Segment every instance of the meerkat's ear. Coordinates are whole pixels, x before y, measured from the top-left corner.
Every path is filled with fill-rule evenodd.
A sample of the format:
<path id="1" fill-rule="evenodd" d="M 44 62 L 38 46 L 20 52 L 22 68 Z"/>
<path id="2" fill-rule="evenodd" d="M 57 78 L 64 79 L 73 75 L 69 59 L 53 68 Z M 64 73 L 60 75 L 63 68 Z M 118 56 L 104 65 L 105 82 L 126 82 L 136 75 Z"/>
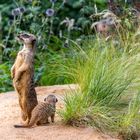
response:
<path id="1" fill-rule="evenodd" d="M 45 97 L 44 99 L 45 103 L 47 99 Z"/>
<path id="2" fill-rule="evenodd" d="M 58 101 L 57 97 L 55 102 L 59 102 Z"/>
<path id="3" fill-rule="evenodd" d="M 32 41 L 32 45 L 35 45 L 36 41 L 36 39 L 33 39 Z"/>

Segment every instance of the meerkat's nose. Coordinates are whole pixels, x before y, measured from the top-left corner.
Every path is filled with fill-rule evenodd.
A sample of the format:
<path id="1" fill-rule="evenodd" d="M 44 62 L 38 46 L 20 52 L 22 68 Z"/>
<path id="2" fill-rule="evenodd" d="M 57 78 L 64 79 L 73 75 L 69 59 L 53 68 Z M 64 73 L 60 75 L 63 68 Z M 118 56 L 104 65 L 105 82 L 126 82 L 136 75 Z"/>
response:
<path id="1" fill-rule="evenodd" d="M 17 35 L 18 39 L 20 36 L 21 35 Z"/>
<path id="2" fill-rule="evenodd" d="M 20 34 L 16 36 L 16 39 L 19 41 L 23 41 L 22 35 Z"/>
<path id="3" fill-rule="evenodd" d="M 18 35 L 17 34 L 16 39 L 20 39 L 20 35 Z"/>

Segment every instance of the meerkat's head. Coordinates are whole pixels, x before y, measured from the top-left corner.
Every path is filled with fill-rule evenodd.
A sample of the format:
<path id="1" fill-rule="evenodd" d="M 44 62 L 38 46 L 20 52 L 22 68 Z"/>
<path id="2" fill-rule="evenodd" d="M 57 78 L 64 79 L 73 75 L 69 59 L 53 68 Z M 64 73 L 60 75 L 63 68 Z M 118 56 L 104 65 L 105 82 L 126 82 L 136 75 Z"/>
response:
<path id="1" fill-rule="evenodd" d="M 43 100 L 46 102 L 56 104 L 54 103 L 58 102 L 58 100 L 55 95 L 49 95 Z"/>
<path id="2" fill-rule="evenodd" d="M 36 42 L 36 38 L 33 34 L 21 33 L 23 34 L 19 34 L 17 37 L 17 39 L 25 45 L 28 46 L 34 46 Z"/>

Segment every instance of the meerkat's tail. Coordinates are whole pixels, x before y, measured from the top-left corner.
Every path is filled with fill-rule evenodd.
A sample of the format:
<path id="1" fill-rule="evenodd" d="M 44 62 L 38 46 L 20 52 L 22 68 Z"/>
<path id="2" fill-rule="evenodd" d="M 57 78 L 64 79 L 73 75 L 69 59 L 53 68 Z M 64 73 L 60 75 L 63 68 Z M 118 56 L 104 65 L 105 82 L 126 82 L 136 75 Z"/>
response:
<path id="1" fill-rule="evenodd" d="M 14 125 L 15 128 L 28 128 L 32 126 L 26 125 Z"/>
<path id="2" fill-rule="evenodd" d="M 15 128 L 30 128 L 35 124 L 36 124 L 38 116 L 32 116 L 30 121 L 29 124 L 25 125 L 14 125 Z"/>

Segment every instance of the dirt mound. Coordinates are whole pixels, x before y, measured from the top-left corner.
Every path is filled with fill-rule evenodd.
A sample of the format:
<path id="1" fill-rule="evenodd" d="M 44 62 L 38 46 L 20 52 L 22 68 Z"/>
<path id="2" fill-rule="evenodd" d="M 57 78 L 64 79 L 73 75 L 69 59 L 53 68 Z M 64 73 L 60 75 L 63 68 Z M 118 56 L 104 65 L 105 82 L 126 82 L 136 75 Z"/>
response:
<path id="1" fill-rule="evenodd" d="M 0 140 L 116 140 L 109 136 L 102 134 L 91 128 L 79 128 L 67 126 L 63 125 L 60 118 L 56 113 L 56 117 L 55 122 L 54 124 L 50 123 L 49 125 L 45 126 L 40 126 L 32 128 L 20 128 L 18 129 L 13 127 L 14 124 L 19 124 L 21 120 L 20 119 L 20 107 L 19 109 L 17 94 L 14 92 L 10 92 L 6 93 L 0 94 Z M 58 86 L 38 87 L 36 88 L 38 99 L 39 101 L 43 101 L 44 97 L 49 94 L 53 94 L 52 93 L 56 95 L 59 101 L 57 105 L 57 109 L 62 109 L 63 107 L 63 97 L 65 92 L 71 89 L 72 90 L 76 88 L 76 85 L 61 85 L 63 86 Z"/>

